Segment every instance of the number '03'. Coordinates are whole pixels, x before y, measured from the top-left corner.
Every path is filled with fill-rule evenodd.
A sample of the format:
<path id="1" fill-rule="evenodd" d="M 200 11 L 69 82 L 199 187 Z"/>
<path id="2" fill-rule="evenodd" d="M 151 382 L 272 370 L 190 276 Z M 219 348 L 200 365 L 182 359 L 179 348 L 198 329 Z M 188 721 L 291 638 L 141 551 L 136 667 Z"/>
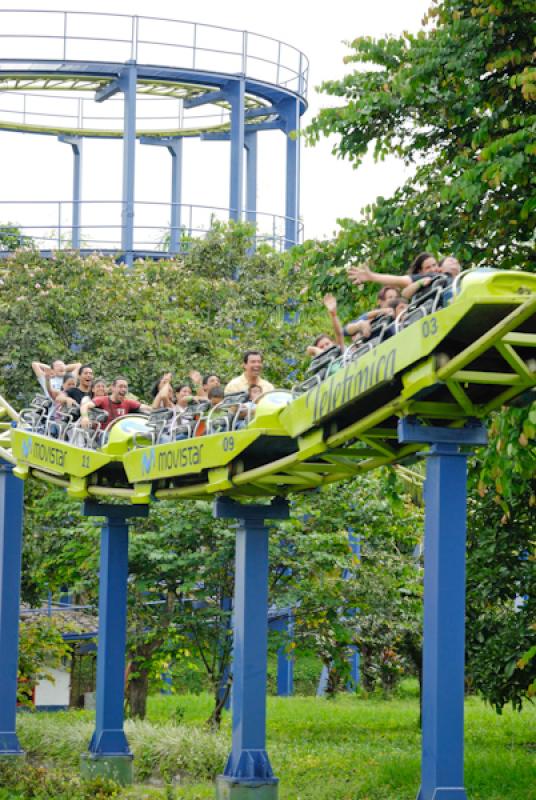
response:
<path id="1" fill-rule="evenodd" d="M 437 320 L 434 316 L 429 319 L 425 319 L 422 324 L 422 332 L 424 337 L 428 337 L 428 336 L 437 334 L 438 329 Z"/>

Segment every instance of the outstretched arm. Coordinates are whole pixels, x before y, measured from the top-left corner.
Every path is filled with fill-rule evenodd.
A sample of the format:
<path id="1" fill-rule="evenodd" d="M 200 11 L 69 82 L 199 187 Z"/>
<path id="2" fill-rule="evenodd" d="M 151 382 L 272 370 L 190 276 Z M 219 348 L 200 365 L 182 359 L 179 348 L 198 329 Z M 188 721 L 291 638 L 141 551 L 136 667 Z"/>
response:
<path id="1" fill-rule="evenodd" d="M 407 275 L 396 275 L 374 272 L 366 265 L 362 265 L 358 267 L 350 267 L 348 270 L 349 279 L 355 285 L 360 285 L 366 282 L 373 282 L 395 287 L 405 287 L 411 285 L 411 278 Z"/>
<path id="2" fill-rule="evenodd" d="M 96 407 L 94 402 L 90 400 L 86 400 L 81 407 L 80 414 L 80 424 L 82 428 L 87 428 L 89 425 L 89 410 Z"/>
<path id="3" fill-rule="evenodd" d="M 342 351 L 344 349 L 344 338 L 343 329 L 339 318 L 337 314 L 337 301 L 333 294 L 326 294 L 323 299 L 324 304 L 331 318 L 336 343 Z"/>
<path id="4" fill-rule="evenodd" d="M 353 336 L 359 332 L 363 337 L 368 338 L 371 334 L 371 325 L 369 321 L 365 319 L 359 320 L 347 324 L 346 329 L 349 335 Z"/>
<path id="5" fill-rule="evenodd" d="M 402 298 L 410 299 L 414 296 L 416 292 L 423 288 L 427 286 L 431 283 L 431 278 L 422 278 L 417 281 L 413 282 L 405 288 L 402 292 Z"/>

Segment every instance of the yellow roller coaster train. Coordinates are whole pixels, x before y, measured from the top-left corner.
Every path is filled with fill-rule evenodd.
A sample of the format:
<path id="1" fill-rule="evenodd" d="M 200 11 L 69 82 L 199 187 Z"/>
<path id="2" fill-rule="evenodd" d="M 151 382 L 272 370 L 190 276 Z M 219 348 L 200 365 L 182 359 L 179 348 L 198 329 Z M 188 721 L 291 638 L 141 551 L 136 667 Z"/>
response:
<path id="1" fill-rule="evenodd" d="M 397 438 L 397 419 L 412 415 L 424 424 L 460 427 L 472 419 L 483 419 L 503 404 L 521 398 L 529 403 L 536 398 L 536 274 L 486 269 L 463 272 L 448 289 L 433 284 L 420 300 L 411 303 L 407 312 L 370 341 L 354 344 L 343 353 L 325 353 L 308 379 L 290 391 L 276 390 L 261 397 L 253 417 L 237 413 L 241 398 L 225 398 L 218 414 L 199 407 L 179 438 L 164 413 L 130 415 L 114 421 L 99 439 L 70 422 L 56 438 L 49 434 L 37 407 L 17 413 L 2 399 L 3 413 L 17 420 L 17 428 L 7 423 L 0 437 L 0 456 L 16 464 L 15 472 L 20 478 L 33 477 L 61 486 L 75 499 L 121 497 L 136 503 L 148 503 L 151 498 L 207 498 L 222 494 L 238 498 L 275 496 L 315 488 L 387 464 L 401 463 L 423 448 L 421 444 L 400 445 Z"/>

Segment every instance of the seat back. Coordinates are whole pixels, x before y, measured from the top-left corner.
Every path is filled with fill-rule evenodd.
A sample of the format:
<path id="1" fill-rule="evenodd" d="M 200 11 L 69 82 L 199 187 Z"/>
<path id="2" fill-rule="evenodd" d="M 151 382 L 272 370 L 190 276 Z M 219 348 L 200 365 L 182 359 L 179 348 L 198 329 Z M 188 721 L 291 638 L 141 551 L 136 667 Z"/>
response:
<path id="1" fill-rule="evenodd" d="M 318 355 L 313 358 L 307 370 L 307 373 L 313 375 L 319 375 L 320 379 L 323 379 L 326 375 L 333 361 L 341 356 L 341 350 L 336 344 L 323 351 Z"/>
<path id="2" fill-rule="evenodd" d="M 430 275 L 426 275 L 423 277 L 431 277 L 431 283 L 427 286 L 417 291 L 410 303 L 403 319 L 403 327 L 407 327 L 417 320 L 434 312 L 441 308 L 446 304 L 445 299 L 445 293 L 451 291 L 452 279 L 449 275 L 440 274 Z"/>

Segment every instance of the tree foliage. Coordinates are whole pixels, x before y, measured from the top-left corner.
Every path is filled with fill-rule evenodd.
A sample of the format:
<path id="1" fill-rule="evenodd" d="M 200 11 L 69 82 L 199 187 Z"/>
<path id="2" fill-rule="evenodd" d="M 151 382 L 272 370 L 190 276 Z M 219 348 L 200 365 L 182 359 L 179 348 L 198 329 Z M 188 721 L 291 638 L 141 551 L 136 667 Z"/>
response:
<path id="1" fill-rule="evenodd" d="M 249 254 L 251 228 L 242 225 L 216 226 L 204 240 L 195 241 L 185 257 L 171 261 L 139 262 L 130 270 L 98 255 L 84 259 L 65 251 L 48 260 L 31 250 L 20 250 L 4 262 L 0 271 L 0 391 L 19 408 L 39 389 L 29 366 L 33 359 L 50 363 L 55 358 L 88 362 L 109 380 L 119 373 L 127 377 L 134 392 L 145 399 L 159 372 L 172 368 L 178 380 L 186 379 L 191 368 L 219 373 L 224 382 L 242 370 L 242 350 L 255 346 L 266 353 L 266 376 L 278 385 L 290 385 L 295 364 L 288 354 L 302 353 L 311 336 L 311 318 L 324 322 L 324 311 L 297 317 L 293 326 L 284 321 L 285 310 L 295 315 L 296 304 L 281 257 L 268 249 Z M 230 650 L 227 623 L 229 613 L 220 601 L 233 595 L 233 532 L 213 520 L 208 504 L 156 504 L 147 523 L 134 524 L 130 550 L 129 617 L 129 702 L 133 713 L 143 715 L 148 684 L 179 654 L 188 659 L 193 652 L 205 669 L 215 696 L 229 662 Z M 98 549 L 99 532 L 94 520 L 85 519 L 63 492 L 30 482 L 26 502 L 23 592 L 25 600 L 38 605 L 46 593 L 68 585 L 78 602 L 95 605 L 97 601 Z"/>
<path id="2" fill-rule="evenodd" d="M 159 372 L 172 369 L 178 379 L 187 379 L 190 369 L 215 370 L 226 380 L 242 371 L 242 350 L 256 346 L 266 351 L 265 377 L 281 386 L 288 382 L 289 354 L 302 354 L 311 336 L 311 315 L 298 318 L 293 326 L 284 323 L 284 314 L 296 310 L 281 256 L 270 250 L 249 254 L 248 226 L 217 227 L 205 240 L 196 241 L 183 259 L 139 262 L 131 269 L 99 255 L 82 258 L 71 252 L 61 251 L 53 259 L 44 259 L 36 252 L 21 249 L 0 265 L 0 392 L 19 406 L 38 388 L 29 365 L 35 359 L 48 363 L 55 358 L 90 362 L 95 372 L 110 379 L 119 374 L 126 376 L 135 394 L 146 397 Z M 324 313 L 320 309 L 312 318 L 324 322 Z"/>
<path id="3" fill-rule="evenodd" d="M 520 710 L 525 699 L 533 695 L 536 676 L 536 661 L 525 656 L 536 643 L 536 572 L 534 568 L 536 548 L 536 427 L 536 403 L 523 408 L 508 410 L 496 415 L 490 427 L 490 441 L 472 465 L 468 525 L 467 641 L 468 671 L 472 684 L 499 712 L 507 702 Z"/>
<path id="4" fill-rule="evenodd" d="M 342 104 L 322 110 L 305 131 L 310 144 L 324 136 L 336 135 L 333 153 L 358 167 L 371 149 L 377 160 L 394 154 L 411 167 L 412 175 L 390 198 L 378 197 L 359 221 L 343 220 L 336 241 L 319 249 L 308 242 L 296 258 L 316 264 L 316 285 L 324 289 L 345 285 L 341 277 L 342 265 L 350 258 L 366 258 L 384 272 L 404 271 L 417 253 L 424 250 L 445 254 L 453 252 L 464 264 L 535 269 L 534 232 L 536 217 L 535 167 L 536 161 L 536 67 L 534 63 L 535 18 L 533 0 L 433 0 L 421 32 L 375 40 L 361 36 L 350 43 L 346 63 L 355 68 L 342 79 L 323 83 L 320 91 L 342 100 Z"/>
<path id="5" fill-rule="evenodd" d="M 295 609 L 296 648 L 314 649 L 329 670 L 328 693 L 335 694 L 350 678 L 348 658 L 354 645 L 362 655 L 362 674 L 368 690 L 373 690 L 377 683 L 387 689 L 393 688 L 404 669 L 420 670 L 422 577 L 419 563 L 414 556 L 414 551 L 422 536 L 422 512 L 408 500 L 400 482 L 394 479 L 391 470 L 376 475 L 362 476 L 344 484 L 333 485 L 320 492 L 299 497 L 293 502 L 292 519 L 281 528 L 286 548 L 278 551 L 283 559 L 280 572 L 284 577 L 280 602 Z M 349 535 L 359 541 L 359 554 L 352 553 Z"/>
<path id="6" fill-rule="evenodd" d="M 428 250 L 443 255 L 453 252 L 465 265 L 535 270 L 534 230 L 536 219 L 535 164 L 536 102 L 536 69 L 534 61 L 536 26 L 533 0 L 433 0 L 421 32 L 376 40 L 361 37 L 352 41 L 346 61 L 352 70 L 341 80 L 325 82 L 320 90 L 339 100 L 336 106 L 322 110 L 305 132 L 312 145 L 321 137 L 335 135 L 334 154 L 358 167 L 370 151 L 376 159 L 399 156 L 411 170 L 411 177 L 388 198 L 380 197 L 364 210 L 360 220 L 340 220 L 340 231 L 332 242 L 308 242 L 294 251 L 294 265 L 313 295 L 330 290 L 337 293 L 347 314 L 371 305 L 371 290 L 359 292 L 347 282 L 346 267 L 349 261 L 368 259 L 374 268 L 388 272 L 404 272 L 418 251 Z M 534 588 L 528 575 L 533 574 L 536 441 L 536 405 L 496 413 L 490 427 L 490 444 L 473 464 L 469 528 L 468 577 L 468 672 L 473 685 L 499 709 L 509 701 L 519 709 L 534 680 L 534 660 L 522 657 L 534 643 Z M 517 594 L 529 597 L 524 603 L 514 602 Z"/>
<path id="7" fill-rule="evenodd" d="M 63 659 L 70 654 L 70 647 L 62 638 L 62 632 L 54 618 L 37 615 L 27 616 L 20 622 L 20 638 L 18 671 L 17 700 L 19 704 L 29 708 L 33 708 L 32 692 L 39 680 L 53 680 L 53 676 L 50 670 L 61 665 Z"/>

